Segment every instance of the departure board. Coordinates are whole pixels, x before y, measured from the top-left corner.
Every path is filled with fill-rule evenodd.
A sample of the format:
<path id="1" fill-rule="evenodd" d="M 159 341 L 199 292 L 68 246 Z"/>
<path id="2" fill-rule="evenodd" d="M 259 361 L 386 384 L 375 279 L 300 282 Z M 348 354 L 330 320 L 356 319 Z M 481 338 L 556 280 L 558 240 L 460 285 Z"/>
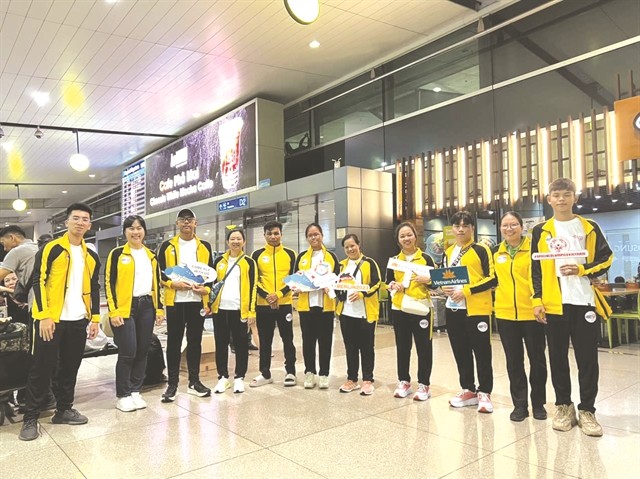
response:
<path id="1" fill-rule="evenodd" d="M 122 217 L 123 219 L 131 215 L 145 215 L 146 190 L 145 181 L 145 161 L 141 160 L 126 168 L 122 174 Z"/>

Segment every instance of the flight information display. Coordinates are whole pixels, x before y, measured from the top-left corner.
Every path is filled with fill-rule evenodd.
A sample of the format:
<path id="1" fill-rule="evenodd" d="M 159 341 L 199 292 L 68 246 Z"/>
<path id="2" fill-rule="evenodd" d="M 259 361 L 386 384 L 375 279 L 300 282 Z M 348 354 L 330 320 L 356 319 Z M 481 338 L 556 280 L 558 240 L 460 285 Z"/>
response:
<path id="1" fill-rule="evenodd" d="M 145 160 L 141 160 L 126 168 L 122 174 L 122 217 L 123 219 L 131 215 L 145 215 L 146 195 Z"/>

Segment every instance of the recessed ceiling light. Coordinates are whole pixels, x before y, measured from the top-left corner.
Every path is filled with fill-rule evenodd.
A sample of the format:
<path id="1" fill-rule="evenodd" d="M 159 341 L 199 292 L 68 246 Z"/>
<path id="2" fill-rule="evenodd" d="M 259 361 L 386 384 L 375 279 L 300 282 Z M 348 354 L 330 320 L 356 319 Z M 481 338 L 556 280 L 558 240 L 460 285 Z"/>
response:
<path id="1" fill-rule="evenodd" d="M 614 203 L 615 203 L 619 201 L 619 200 L 615 198 L 611 200 L 613 204 Z"/>
<path id="2" fill-rule="evenodd" d="M 8 153 L 10 153 L 12 151 L 14 144 L 14 143 L 10 141 L 7 141 L 2 143 L 2 148 Z"/>
<path id="3" fill-rule="evenodd" d="M 31 95 L 34 100 L 39 107 L 41 107 L 48 103 L 50 98 L 49 97 L 49 92 L 44 92 L 36 91 L 31 94 Z"/>
<path id="4" fill-rule="evenodd" d="M 89 174 L 90 179 L 91 178 L 95 178 L 97 176 L 94 174 Z"/>
<path id="5" fill-rule="evenodd" d="M 320 42 L 316 40 L 314 40 L 310 42 L 309 45 L 310 48 L 315 49 L 319 47 L 320 46 Z"/>
<path id="6" fill-rule="evenodd" d="M 442 91 L 442 88 L 440 87 L 434 87 L 433 90 L 434 92 L 438 93 Z"/>
<path id="7" fill-rule="evenodd" d="M 596 207 L 592 208 L 592 211 L 598 211 L 598 209 L 599 208 Z"/>
<path id="8" fill-rule="evenodd" d="M 62 192 L 61 190 L 62 194 L 66 194 L 69 192 L 66 190 L 62 190 Z"/>
<path id="9" fill-rule="evenodd" d="M 631 206 L 634 204 L 631 202 L 627 202 L 626 204 L 627 206 Z"/>
<path id="10" fill-rule="evenodd" d="M 25 214 L 30 215 L 33 213 L 30 211 L 29 211 Z"/>
<path id="11" fill-rule="evenodd" d="M 601 195 L 595 195 L 595 199 L 597 200 L 601 198 Z"/>
<path id="12" fill-rule="evenodd" d="M 581 204 L 575 206 L 579 209 L 583 207 L 583 205 L 579 205 Z"/>

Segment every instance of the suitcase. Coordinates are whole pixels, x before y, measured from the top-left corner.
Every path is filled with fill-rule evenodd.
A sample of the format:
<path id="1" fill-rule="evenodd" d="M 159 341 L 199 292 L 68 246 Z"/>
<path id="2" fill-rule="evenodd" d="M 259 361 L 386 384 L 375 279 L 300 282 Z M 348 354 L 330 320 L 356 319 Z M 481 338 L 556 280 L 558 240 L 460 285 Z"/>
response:
<path id="1" fill-rule="evenodd" d="M 31 356 L 29 353 L 29 330 L 27 325 L 22 323 L 7 322 L 0 323 L 0 425 L 4 424 L 5 416 L 13 423 L 14 412 L 9 403 L 13 398 L 13 391 L 24 388 L 26 385 L 27 377 L 31 362 Z"/>
<path id="2" fill-rule="evenodd" d="M 439 331 L 446 330 L 445 306 L 446 300 L 445 298 L 437 297 L 432 296 L 433 308 L 433 329 Z"/>

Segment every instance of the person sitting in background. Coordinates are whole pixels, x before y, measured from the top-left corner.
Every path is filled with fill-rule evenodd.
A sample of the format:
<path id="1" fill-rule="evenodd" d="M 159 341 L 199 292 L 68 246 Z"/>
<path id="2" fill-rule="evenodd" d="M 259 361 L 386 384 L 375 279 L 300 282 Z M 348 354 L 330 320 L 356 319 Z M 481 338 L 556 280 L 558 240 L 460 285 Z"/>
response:
<path id="1" fill-rule="evenodd" d="M 29 315 L 28 304 L 17 301 L 13 296 L 15 286 L 18 282 L 18 278 L 15 273 L 10 273 L 4 277 L 4 287 L 0 290 L 5 298 L 6 302 L 8 315 L 12 318 L 12 321 L 22 323 L 28 325 L 29 323 Z"/>

